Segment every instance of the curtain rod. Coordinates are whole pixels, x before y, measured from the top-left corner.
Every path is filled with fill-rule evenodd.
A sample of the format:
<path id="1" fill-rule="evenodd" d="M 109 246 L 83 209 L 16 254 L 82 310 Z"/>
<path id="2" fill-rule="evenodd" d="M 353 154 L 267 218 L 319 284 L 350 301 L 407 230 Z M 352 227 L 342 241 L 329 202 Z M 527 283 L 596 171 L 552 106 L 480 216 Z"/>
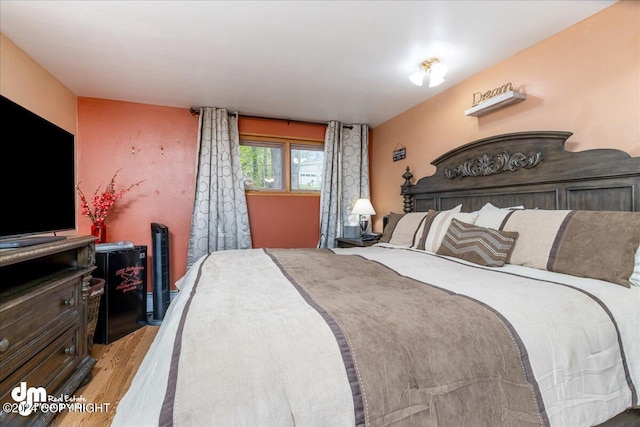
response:
<path id="1" fill-rule="evenodd" d="M 305 121 L 289 119 L 268 117 L 242 114 L 238 113 L 239 116 L 246 118 L 264 119 L 268 120 L 272 120 L 285 121 L 289 123 L 314 124 L 315 125 L 325 125 L 328 123 L 319 122 Z M 193 115 L 200 115 L 199 108 L 191 107 L 189 112 Z M 352 129 L 352 125 L 343 125 L 344 128 Z"/>

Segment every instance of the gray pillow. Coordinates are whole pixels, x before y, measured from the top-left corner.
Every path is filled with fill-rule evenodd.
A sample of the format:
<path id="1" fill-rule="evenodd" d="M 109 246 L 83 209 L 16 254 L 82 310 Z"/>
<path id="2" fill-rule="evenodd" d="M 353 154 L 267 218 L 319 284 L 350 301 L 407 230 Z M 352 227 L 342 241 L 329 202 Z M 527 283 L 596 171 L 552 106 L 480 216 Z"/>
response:
<path id="1" fill-rule="evenodd" d="M 389 220 L 383 231 L 383 233 L 379 240 L 381 242 L 388 243 L 392 236 L 395 228 L 400 219 L 405 215 L 403 214 L 399 214 L 391 212 L 389 215 Z"/>
<path id="2" fill-rule="evenodd" d="M 518 234 L 517 232 L 508 232 L 477 226 L 460 221 L 454 218 L 451 223 L 444 237 L 441 245 L 436 253 L 442 255 L 450 256 L 462 259 L 477 264 L 490 267 L 501 267 L 507 262 L 515 244 Z"/>

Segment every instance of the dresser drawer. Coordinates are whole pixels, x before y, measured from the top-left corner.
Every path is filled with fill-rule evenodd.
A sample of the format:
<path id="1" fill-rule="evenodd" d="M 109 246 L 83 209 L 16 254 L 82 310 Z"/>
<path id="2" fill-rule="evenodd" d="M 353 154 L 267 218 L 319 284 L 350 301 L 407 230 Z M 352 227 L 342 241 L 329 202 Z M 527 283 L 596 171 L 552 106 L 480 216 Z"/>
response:
<path id="1" fill-rule="evenodd" d="M 44 387 L 49 395 L 55 395 L 55 392 L 64 381 L 80 362 L 80 358 L 77 352 L 80 335 L 80 329 L 76 327 L 68 330 L 54 340 L 25 364 L 15 371 L 0 383 L 0 403 L 13 402 L 11 395 L 11 390 L 23 381 L 27 383 L 27 387 Z M 0 425 L 17 414 L 10 414 L 0 413 Z M 28 421 L 23 419 L 20 421 Z"/>
<path id="2" fill-rule="evenodd" d="M 29 360 L 65 330 L 79 323 L 81 303 L 81 276 L 58 281 L 54 281 L 35 288 L 8 303 L 2 302 L 0 308 L 0 382 L 20 366 Z"/>

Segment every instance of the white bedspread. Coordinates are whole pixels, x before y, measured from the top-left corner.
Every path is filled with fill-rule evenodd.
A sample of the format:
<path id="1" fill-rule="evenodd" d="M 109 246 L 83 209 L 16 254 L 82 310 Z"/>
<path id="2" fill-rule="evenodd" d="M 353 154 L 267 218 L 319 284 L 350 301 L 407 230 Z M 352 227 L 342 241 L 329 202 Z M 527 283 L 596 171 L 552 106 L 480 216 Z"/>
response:
<path id="1" fill-rule="evenodd" d="M 185 411 L 180 418 L 186 425 L 253 426 L 348 426 L 354 424 L 351 391 L 335 338 L 324 320 L 299 294 L 263 250 L 220 251 L 211 255 L 213 262 L 200 260 L 179 283 L 180 293 L 171 304 L 158 334 L 126 394 L 117 407 L 113 426 L 134 426 L 159 425 L 175 340 L 185 306 L 191 304 L 205 309 L 189 311 L 184 321 L 199 322 L 208 333 L 199 339 L 197 348 L 182 348 L 182 364 L 204 378 L 210 387 L 195 386 L 179 399 L 192 403 L 175 409 Z M 627 409 L 632 403 L 632 389 L 640 387 L 640 287 L 625 288 L 614 284 L 511 265 L 498 269 L 486 268 L 420 251 L 380 244 L 367 248 L 334 249 L 339 255 L 359 255 L 387 266 L 402 275 L 467 296 L 492 308 L 514 328 L 524 345 L 552 426 L 581 426 L 598 424 Z M 199 283 L 196 298 L 189 298 L 196 279 Z M 238 399 L 256 403 L 249 406 L 236 406 Z M 322 385 L 314 389 L 300 388 L 306 383 Z M 300 376 L 310 377 L 308 381 L 299 381 Z"/>

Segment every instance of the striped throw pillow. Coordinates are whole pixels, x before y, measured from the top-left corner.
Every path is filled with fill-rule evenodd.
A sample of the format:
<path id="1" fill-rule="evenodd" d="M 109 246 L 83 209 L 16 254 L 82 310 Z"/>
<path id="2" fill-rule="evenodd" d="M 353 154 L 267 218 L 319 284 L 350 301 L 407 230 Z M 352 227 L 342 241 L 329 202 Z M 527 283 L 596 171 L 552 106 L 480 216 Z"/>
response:
<path id="1" fill-rule="evenodd" d="M 640 241 L 640 213 L 635 212 L 563 210 L 524 210 L 515 212 L 506 219 L 502 230 L 519 232 L 519 236 L 509 263 L 577 276 L 603 280 L 628 287 L 637 280 L 635 274 Z"/>
<path id="2" fill-rule="evenodd" d="M 472 224 L 474 223 L 478 215 L 477 213 L 468 213 L 460 212 L 461 204 L 454 209 L 446 211 L 438 211 L 430 210 L 424 224 L 423 229 L 422 236 L 416 248 L 432 252 L 436 252 L 440 246 L 442 242 L 450 224 L 453 219 Z"/>
<path id="3" fill-rule="evenodd" d="M 640 212 L 588 211 L 572 211 L 566 218 L 559 230 L 549 256 L 546 270 L 584 277 L 594 278 L 607 281 L 629 287 L 633 276 L 636 260 L 636 256 L 640 243 Z"/>
<path id="4" fill-rule="evenodd" d="M 388 243 L 400 246 L 410 247 L 414 246 L 416 239 L 419 239 L 418 232 L 421 228 L 422 224 L 427 213 L 425 212 L 414 212 L 405 214 L 399 219 L 393 231 Z"/>
<path id="5" fill-rule="evenodd" d="M 441 245 L 436 253 L 442 255 L 450 256 L 462 259 L 477 264 L 490 267 L 502 267 L 507 261 L 515 244 L 518 234 L 517 232 L 506 232 L 484 227 L 477 226 L 460 221 L 454 218 L 451 223 L 444 237 Z"/>
<path id="6" fill-rule="evenodd" d="M 502 226 L 501 230 L 506 231 L 514 231 L 519 233 L 519 238 L 510 259 L 510 263 L 539 269 L 546 270 L 550 253 L 556 239 L 558 232 L 566 217 L 572 211 L 566 210 L 549 210 L 527 209 L 514 212 L 506 218 L 505 222 Z"/>

